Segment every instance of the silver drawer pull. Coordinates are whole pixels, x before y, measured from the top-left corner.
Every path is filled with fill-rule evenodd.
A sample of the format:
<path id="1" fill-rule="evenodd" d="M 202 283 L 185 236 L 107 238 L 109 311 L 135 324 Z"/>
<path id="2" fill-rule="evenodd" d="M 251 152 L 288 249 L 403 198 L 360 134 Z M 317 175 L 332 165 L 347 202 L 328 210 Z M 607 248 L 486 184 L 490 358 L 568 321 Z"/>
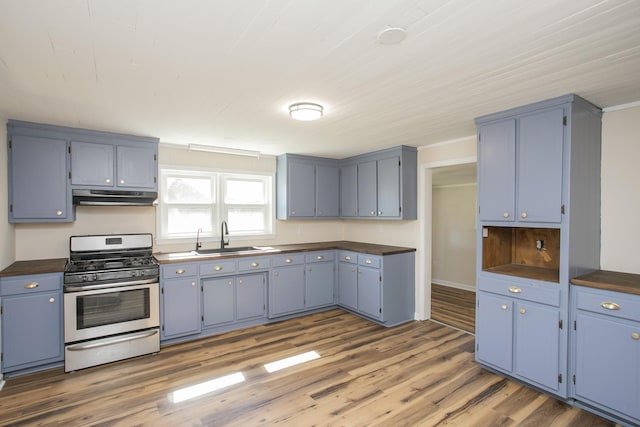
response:
<path id="1" fill-rule="evenodd" d="M 37 282 L 28 282 L 30 283 L 26 283 L 24 286 L 25 289 L 34 289 L 38 287 L 39 285 L 39 283 Z"/>
<path id="2" fill-rule="evenodd" d="M 258 267 L 259 265 L 259 263 L 257 262 L 252 262 L 251 265 L 251 267 Z"/>
<path id="3" fill-rule="evenodd" d="M 214 269 L 215 271 L 219 271 L 223 270 L 223 267 L 218 265 L 219 266 L 215 266 Z"/>
<path id="4" fill-rule="evenodd" d="M 372 264 L 372 260 L 370 259 L 366 259 L 365 262 L 365 264 Z"/>
<path id="5" fill-rule="evenodd" d="M 512 286 L 508 288 L 508 291 L 512 293 L 521 293 L 522 291 L 519 287 L 513 286 Z"/>
<path id="6" fill-rule="evenodd" d="M 183 274 L 185 273 L 185 269 L 178 269 L 177 271 L 176 269 L 176 274 Z"/>
<path id="7" fill-rule="evenodd" d="M 502 304 L 501 307 L 502 310 L 507 310 L 508 306 L 506 304 Z"/>
<path id="8" fill-rule="evenodd" d="M 323 260 L 324 258 L 324 256 L 320 255 L 315 258 L 318 260 Z"/>
<path id="9" fill-rule="evenodd" d="M 293 260 L 289 258 L 288 257 L 285 261 L 285 263 L 292 263 Z"/>
<path id="10" fill-rule="evenodd" d="M 640 340 L 640 333 L 637 333 L 635 332 L 631 334 L 632 339 L 635 340 Z"/>
<path id="11" fill-rule="evenodd" d="M 608 310 L 619 310 L 622 308 L 617 303 L 611 302 L 602 302 L 600 306 Z"/>
<path id="12" fill-rule="evenodd" d="M 347 261 L 350 261 L 351 259 L 351 257 L 350 256 L 346 256 L 343 258 Z"/>

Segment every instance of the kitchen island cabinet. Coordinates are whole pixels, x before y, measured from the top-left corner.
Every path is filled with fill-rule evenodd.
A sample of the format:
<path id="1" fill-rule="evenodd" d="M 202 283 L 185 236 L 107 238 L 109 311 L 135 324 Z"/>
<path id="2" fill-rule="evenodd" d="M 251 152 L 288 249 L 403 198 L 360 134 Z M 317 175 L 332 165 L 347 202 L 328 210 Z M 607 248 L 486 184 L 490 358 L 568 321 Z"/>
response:
<path id="1" fill-rule="evenodd" d="M 2 299 L 2 372 L 10 375 L 19 372 L 24 373 L 60 365 L 64 359 L 63 345 L 64 341 L 63 333 L 62 298 L 62 273 L 48 273 L 19 276 L 0 277 L 0 295 Z"/>

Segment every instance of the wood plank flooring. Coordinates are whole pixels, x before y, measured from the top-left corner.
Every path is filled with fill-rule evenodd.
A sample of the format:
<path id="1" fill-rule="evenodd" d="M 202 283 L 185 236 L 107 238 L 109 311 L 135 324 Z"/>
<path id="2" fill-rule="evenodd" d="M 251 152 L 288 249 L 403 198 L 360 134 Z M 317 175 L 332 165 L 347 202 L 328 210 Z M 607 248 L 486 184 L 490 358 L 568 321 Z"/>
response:
<path id="1" fill-rule="evenodd" d="M 464 290 L 442 285 L 432 284 L 431 295 L 431 299 L 432 305 L 431 310 L 431 318 L 435 320 L 471 333 L 475 333 L 475 292 Z"/>
<path id="2" fill-rule="evenodd" d="M 61 368 L 9 379 L 0 394 L 0 425 L 127 426 L 246 426 L 269 425 L 305 426 L 589 426 L 614 426 L 610 422 L 482 369 L 474 360 L 474 336 L 430 321 L 415 321 L 393 328 L 384 328 L 338 309 L 290 320 L 231 332 L 193 342 L 164 347 L 160 353 L 65 374 Z M 244 382 L 180 403 L 172 403 L 169 397 L 174 390 L 241 371 L 245 378 Z M 313 350 L 319 353 L 321 358 L 268 374 L 262 364 Z"/>

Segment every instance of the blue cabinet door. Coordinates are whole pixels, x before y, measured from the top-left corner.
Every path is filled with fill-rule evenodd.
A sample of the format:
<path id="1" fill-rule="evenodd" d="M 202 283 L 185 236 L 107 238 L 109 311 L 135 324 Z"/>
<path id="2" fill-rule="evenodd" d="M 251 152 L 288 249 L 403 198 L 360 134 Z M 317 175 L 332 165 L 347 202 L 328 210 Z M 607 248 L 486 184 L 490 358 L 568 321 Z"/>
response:
<path id="1" fill-rule="evenodd" d="M 236 277 L 236 320 L 239 321 L 253 318 L 264 317 L 266 312 L 266 305 L 265 272 L 258 274 L 244 275 Z"/>
<path id="2" fill-rule="evenodd" d="M 63 360 L 62 307 L 62 295 L 60 291 L 40 292 L 32 294 L 3 297 L 2 304 L 2 371 L 6 372 L 29 367 Z"/>
<path id="3" fill-rule="evenodd" d="M 176 279 L 164 280 L 162 291 L 163 321 L 161 338 L 171 338 L 200 333 L 201 330 L 200 297 L 201 292 L 197 282 L 197 276 Z"/>
<path id="4" fill-rule="evenodd" d="M 68 175 L 68 161 L 67 144 L 65 140 L 18 135 L 13 135 L 10 142 L 9 155 L 9 222 L 70 222 L 75 219 L 72 206 Z"/>
<path id="5" fill-rule="evenodd" d="M 515 322 L 516 327 L 514 352 L 515 362 L 515 373 L 533 382 L 552 390 L 557 391 L 559 386 L 559 352 L 560 332 L 559 325 L 560 315 L 559 310 L 522 302 L 516 303 Z"/>
<path id="6" fill-rule="evenodd" d="M 476 339 L 476 359 L 480 362 L 495 366 L 508 372 L 512 372 L 513 364 L 513 301 L 507 298 L 498 297 L 480 292 L 478 292 L 477 297 Z"/>
<path id="7" fill-rule="evenodd" d="M 377 179 L 378 185 L 377 196 L 378 210 L 377 215 L 380 217 L 396 217 L 400 216 L 400 157 L 389 158 L 378 160 L 377 165 Z"/>
<path id="8" fill-rule="evenodd" d="M 288 204 L 289 211 L 288 213 L 290 217 L 315 217 L 315 169 L 312 165 L 290 161 L 288 167 Z"/>
<path id="9" fill-rule="evenodd" d="M 333 262 L 322 262 L 320 263 L 311 263 L 306 266 L 305 289 L 305 304 L 306 308 L 312 308 L 330 305 L 334 303 L 334 266 Z"/>
<path id="10" fill-rule="evenodd" d="M 356 264 L 340 262 L 338 265 L 338 304 L 345 307 L 355 310 L 358 308 L 357 296 L 357 284 L 358 277 Z"/>
<path id="11" fill-rule="evenodd" d="M 515 182 L 516 176 L 515 172 L 516 150 L 516 121 L 512 119 L 483 125 L 479 127 L 478 157 L 478 193 L 479 219 L 486 221 L 515 221 Z"/>
<path id="12" fill-rule="evenodd" d="M 378 319 L 382 319 L 381 278 L 381 274 L 379 269 L 363 267 L 358 267 L 358 276 L 357 293 L 358 311 L 368 316 Z"/>
<path id="13" fill-rule="evenodd" d="M 305 282 L 304 277 L 305 273 L 305 269 L 304 265 L 295 265 L 297 266 L 273 268 L 272 273 L 272 278 L 269 288 L 269 315 L 272 317 L 304 310 L 305 286 Z"/>
<path id="14" fill-rule="evenodd" d="M 358 204 L 358 216 L 363 217 L 373 217 L 377 216 L 377 162 L 375 161 L 370 161 L 368 162 L 363 162 L 358 164 L 357 176 L 358 196 L 357 194 Z"/>
<path id="15" fill-rule="evenodd" d="M 578 398 L 583 398 L 640 420 L 640 340 L 636 338 L 640 332 L 640 327 L 634 327 L 624 323 L 579 313 L 577 317 L 575 375 L 575 393 Z"/>
<path id="16" fill-rule="evenodd" d="M 157 145 L 149 145 L 136 146 L 120 145 L 116 147 L 117 169 L 117 174 L 116 185 L 123 188 L 146 189 L 153 190 L 157 190 Z"/>
<path id="17" fill-rule="evenodd" d="M 227 277 L 223 278 L 213 278 L 202 280 L 203 327 L 207 327 L 214 326 L 231 322 L 235 320 L 234 308 L 235 304 L 234 281 L 233 277 Z"/>
<path id="18" fill-rule="evenodd" d="M 336 166 L 316 165 L 316 217 L 339 217 L 339 168 Z"/>
<path id="19" fill-rule="evenodd" d="M 115 158 L 114 154 L 115 150 L 113 144 L 105 144 L 89 142 L 75 141 L 71 141 L 71 167 L 72 171 L 71 184 L 74 186 L 80 186 L 103 187 L 110 188 L 115 186 L 115 171 L 114 164 Z"/>
<path id="20" fill-rule="evenodd" d="M 357 180 L 357 164 L 340 167 L 340 217 L 358 217 L 358 201 L 357 197 L 358 193 Z"/>
<path id="21" fill-rule="evenodd" d="M 536 112 L 519 118 L 518 143 L 518 208 L 517 212 L 518 220 L 524 222 L 561 222 L 562 187 L 563 141 L 564 128 L 563 123 L 564 112 L 563 107 Z"/>

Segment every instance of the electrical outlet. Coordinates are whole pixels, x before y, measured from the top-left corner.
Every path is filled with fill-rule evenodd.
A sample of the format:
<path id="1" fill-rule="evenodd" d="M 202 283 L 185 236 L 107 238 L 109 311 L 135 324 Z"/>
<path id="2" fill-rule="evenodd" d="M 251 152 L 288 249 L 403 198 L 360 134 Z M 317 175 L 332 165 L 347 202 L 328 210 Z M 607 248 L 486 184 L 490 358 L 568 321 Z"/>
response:
<path id="1" fill-rule="evenodd" d="M 537 240 L 536 241 L 536 248 L 539 252 L 540 251 L 545 249 L 544 245 L 544 241 L 543 239 L 539 239 Z"/>
<path id="2" fill-rule="evenodd" d="M 482 232 L 482 237 L 484 238 L 488 237 L 488 229 L 487 227 L 483 227 Z"/>

